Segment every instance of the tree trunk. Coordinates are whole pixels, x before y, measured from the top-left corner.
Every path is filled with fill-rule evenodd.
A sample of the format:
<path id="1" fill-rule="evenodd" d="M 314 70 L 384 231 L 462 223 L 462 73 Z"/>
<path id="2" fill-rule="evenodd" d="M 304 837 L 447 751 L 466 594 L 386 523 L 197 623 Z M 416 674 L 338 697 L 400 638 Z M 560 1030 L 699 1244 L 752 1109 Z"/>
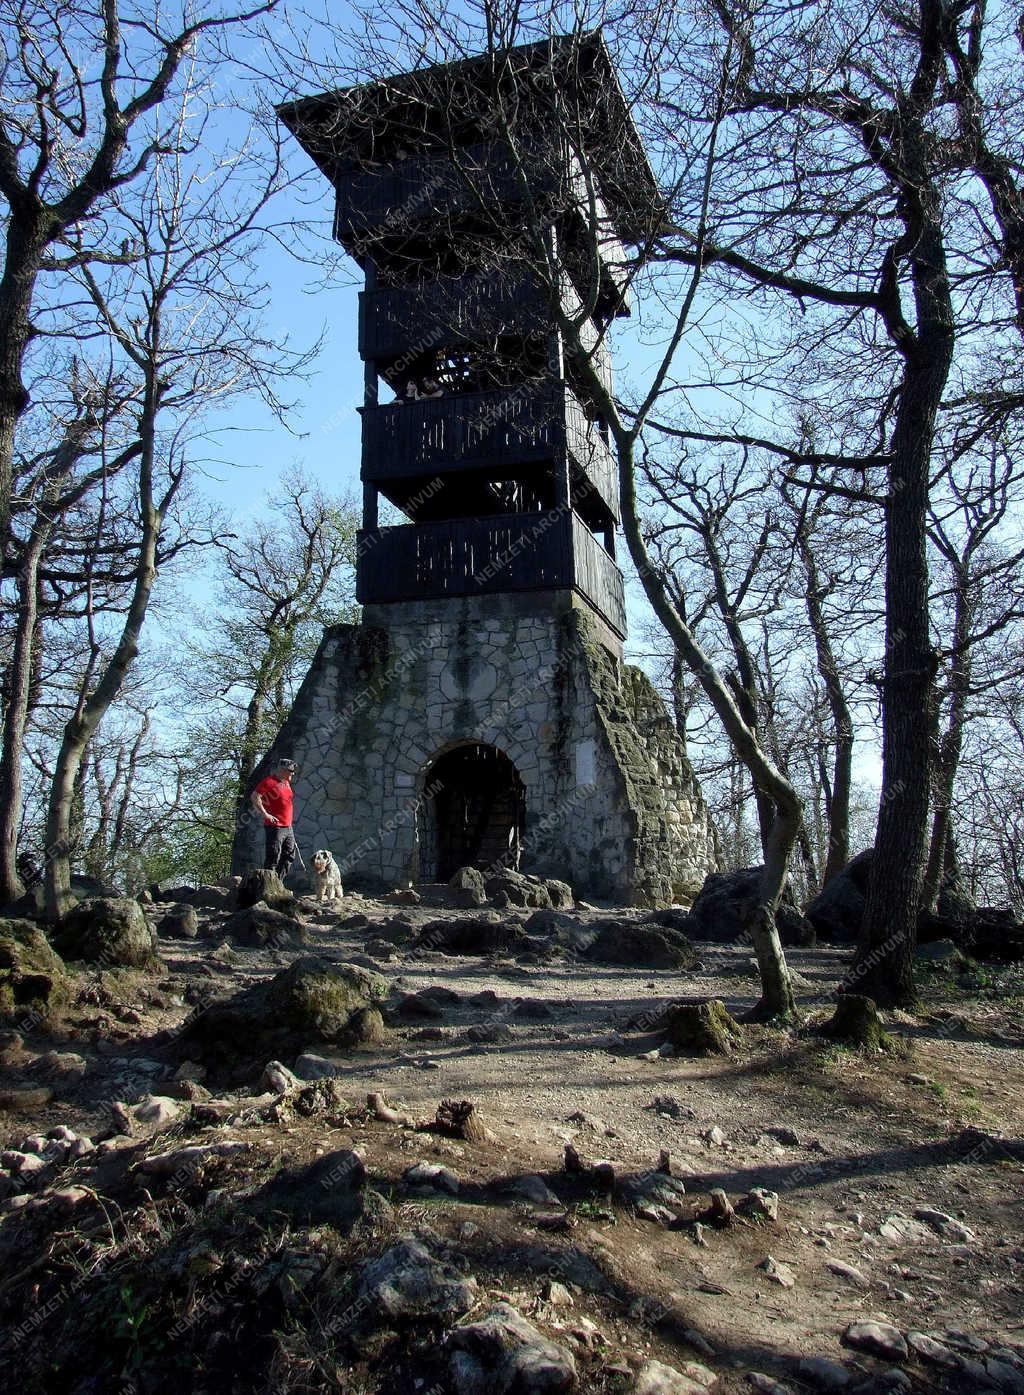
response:
<path id="1" fill-rule="evenodd" d="M 72 805 L 77 781 L 87 748 L 101 721 L 120 690 L 136 656 L 156 574 L 156 553 L 164 514 L 182 478 L 176 474 L 160 506 L 153 503 L 153 475 L 156 419 L 159 408 L 160 391 L 153 373 L 148 380 L 140 417 L 141 455 L 139 473 L 139 503 L 142 526 L 134 588 L 125 621 L 115 650 L 91 696 L 85 699 L 65 727 L 55 769 L 46 822 L 47 861 L 44 889 L 46 918 L 55 922 L 71 908 L 70 875 Z"/>
<path id="2" fill-rule="evenodd" d="M 15 900 L 24 890 L 17 868 L 17 849 L 22 813 L 22 767 L 24 736 L 30 707 L 34 650 L 38 620 L 38 580 L 39 566 L 48 530 L 37 526 L 27 541 L 17 577 L 18 607 L 13 650 L 9 673 L 9 689 L 0 760 L 0 900 Z"/>
<path id="3" fill-rule="evenodd" d="M 801 519 L 797 528 L 797 540 L 807 582 L 805 596 L 808 618 L 814 639 L 818 671 L 824 685 L 835 732 L 835 749 L 831 790 L 828 801 L 828 850 L 822 876 L 823 887 L 849 862 L 849 834 L 854 734 L 853 719 L 844 693 L 822 606 L 823 593 L 806 523 Z"/>
<path id="4" fill-rule="evenodd" d="M 30 317 L 33 292 L 47 238 L 46 223 L 41 209 L 33 213 L 28 204 L 31 196 L 25 195 L 25 207 L 11 209 L 6 238 L 4 270 L 0 282 L 0 566 L 7 560 L 11 538 L 11 499 L 16 430 L 29 401 L 29 395 L 22 378 L 22 369 L 26 351 L 34 333 Z"/>
<path id="5" fill-rule="evenodd" d="M 934 773 L 932 830 L 927 863 L 921 895 L 921 910 L 932 911 L 936 909 L 946 867 L 946 854 L 951 836 L 951 815 L 953 796 L 962 750 L 972 672 L 970 637 L 973 609 L 966 563 L 955 563 L 955 586 L 956 590 L 950 685 L 950 705 L 946 729 L 939 744 Z"/>
<path id="6" fill-rule="evenodd" d="M 650 603 L 681 658 L 693 672 L 722 722 L 735 753 L 750 773 L 755 786 L 772 800 L 774 815 L 766 842 L 763 871 L 748 928 L 758 961 L 761 981 L 761 998 L 751 1015 L 759 1019 L 792 1019 L 797 1015 L 792 987 L 775 920 L 801 818 L 801 801 L 787 779 L 776 769 L 741 714 L 734 697 L 670 599 L 663 577 L 652 565 L 642 534 L 637 507 L 632 437 L 616 430 L 621 508 L 624 532 L 632 559 Z"/>
<path id="7" fill-rule="evenodd" d="M 917 999 L 913 965 L 929 810 L 929 782 L 935 731 L 934 687 L 937 659 L 930 642 L 928 567 L 926 547 L 931 453 L 937 413 L 950 369 L 954 340 L 952 311 L 941 230 L 938 194 L 928 181 L 923 159 L 907 161 L 918 177 L 909 203 L 916 205 L 919 221 L 913 221 L 912 275 L 917 311 L 917 335 L 904 348 L 905 363 L 893 440 L 886 514 L 886 646 L 883 683 L 882 787 L 874 856 L 859 954 L 853 977 L 858 991 L 873 997 L 880 1005 L 913 1006 Z M 912 130 L 906 140 L 924 140 Z"/>

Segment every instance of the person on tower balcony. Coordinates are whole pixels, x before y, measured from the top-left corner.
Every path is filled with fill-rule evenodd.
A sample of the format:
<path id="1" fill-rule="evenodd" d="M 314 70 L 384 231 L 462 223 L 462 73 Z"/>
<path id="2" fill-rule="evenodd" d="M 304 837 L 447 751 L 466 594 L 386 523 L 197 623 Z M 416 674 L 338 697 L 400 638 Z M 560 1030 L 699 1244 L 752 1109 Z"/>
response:
<path id="1" fill-rule="evenodd" d="M 265 835 L 265 852 L 264 867 L 277 873 L 284 880 L 298 851 L 293 831 L 293 795 L 292 782 L 296 768 L 294 760 L 282 759 L 277 761 L 271 772 L 255 786 L 251 796 L 251 804 L 264 817 Z"/>

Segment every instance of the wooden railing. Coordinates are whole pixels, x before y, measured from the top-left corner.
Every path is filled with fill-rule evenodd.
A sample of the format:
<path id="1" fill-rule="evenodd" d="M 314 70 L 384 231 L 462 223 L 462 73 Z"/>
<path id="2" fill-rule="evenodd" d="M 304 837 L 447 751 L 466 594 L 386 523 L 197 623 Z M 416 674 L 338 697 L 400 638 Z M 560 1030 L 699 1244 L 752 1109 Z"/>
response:
<path id="1" fill-rule="evenodd" d="M 576 513 L 572 517 L 574 571 L 574 586 L 609 623 L 619 636 L 624 638 L 626 634 L 626 617 L 622 574 L 609 554 Z"/>
<path id="2" fill-rule="evenodd" d="M 507 389 L 362 408 L 362 480 L 376 483 L 472 468 L 508 468 L 549 460 L 566 449 L 617 517 L 617 497 L 614 462 L 610 450 L 576 398 L 562 383 L 530 383 Z"/>
<path id="3" fill-rule="evenodd" d="M 622 577 L 614 563 L 578 516 L 558 509 L 547 512 L 447 521 L 363 531 L 358 540 L 357 599 L 364 604 L 441 597 L 548 589 L 575 588 L 619 635 L 625 636 L 625 612 Z"/>
<path id="4" fill-rule="evenodd" d="M 403 358 L 408 361 L 442 347 L 492 346 L 497 337 L 548 333 L 554 328 L 554 316 L 547 292 L 534 276 L 509 266 L 459 278 L 444 278 L 404 288 L 378 288 L 359 293 L 359 355 L 366 360 Z M 607 391 L 612 391 L 611 364 L 606 341 L 601 343 L 598 327 L 589 319 L 582 319 L 577 330 L 582 353 L 590 359 Z M 583 309 L 577 292 L 567 274 L 561 280 L 562 307 L 567 317 L 579 319 Z"/>

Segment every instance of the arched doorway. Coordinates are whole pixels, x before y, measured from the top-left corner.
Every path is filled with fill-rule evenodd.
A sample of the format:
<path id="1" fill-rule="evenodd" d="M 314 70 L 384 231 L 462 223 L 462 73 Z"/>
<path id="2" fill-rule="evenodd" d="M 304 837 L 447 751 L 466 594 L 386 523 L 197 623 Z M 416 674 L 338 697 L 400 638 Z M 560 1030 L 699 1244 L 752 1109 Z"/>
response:
<path id="1" fill-rule="evenodd" d="M 482 868 L 498 862 L 515 868 L 522 837 L 525 802 L 522 782 L 510 758 L 496 747 L 481 743 L 469 743 L 453 748 L 437 758 L 427 772 L 424 789 L 424 872 L 439 881 L 447 881 L 460 867 L 471 865 Z"/>

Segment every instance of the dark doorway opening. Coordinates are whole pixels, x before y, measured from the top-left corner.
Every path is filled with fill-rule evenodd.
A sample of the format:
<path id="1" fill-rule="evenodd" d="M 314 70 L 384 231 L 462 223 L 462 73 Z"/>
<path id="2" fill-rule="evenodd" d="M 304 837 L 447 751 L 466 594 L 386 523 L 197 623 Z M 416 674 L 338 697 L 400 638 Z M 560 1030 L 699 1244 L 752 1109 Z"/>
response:
<path id="1" fill-rule="evenodd" d="M 481 868 L 496 864 L 517 868 L 522 836 L 525 806 L 523 784 L 510 758 L 494 746 L 475 743 L 456 747 L 438 758 L 429 770 L 426 781 L 424 848 L 428 869 L 432 860 L 436 881 L 448 881 L 460 867 L 471 865 Z"/>

